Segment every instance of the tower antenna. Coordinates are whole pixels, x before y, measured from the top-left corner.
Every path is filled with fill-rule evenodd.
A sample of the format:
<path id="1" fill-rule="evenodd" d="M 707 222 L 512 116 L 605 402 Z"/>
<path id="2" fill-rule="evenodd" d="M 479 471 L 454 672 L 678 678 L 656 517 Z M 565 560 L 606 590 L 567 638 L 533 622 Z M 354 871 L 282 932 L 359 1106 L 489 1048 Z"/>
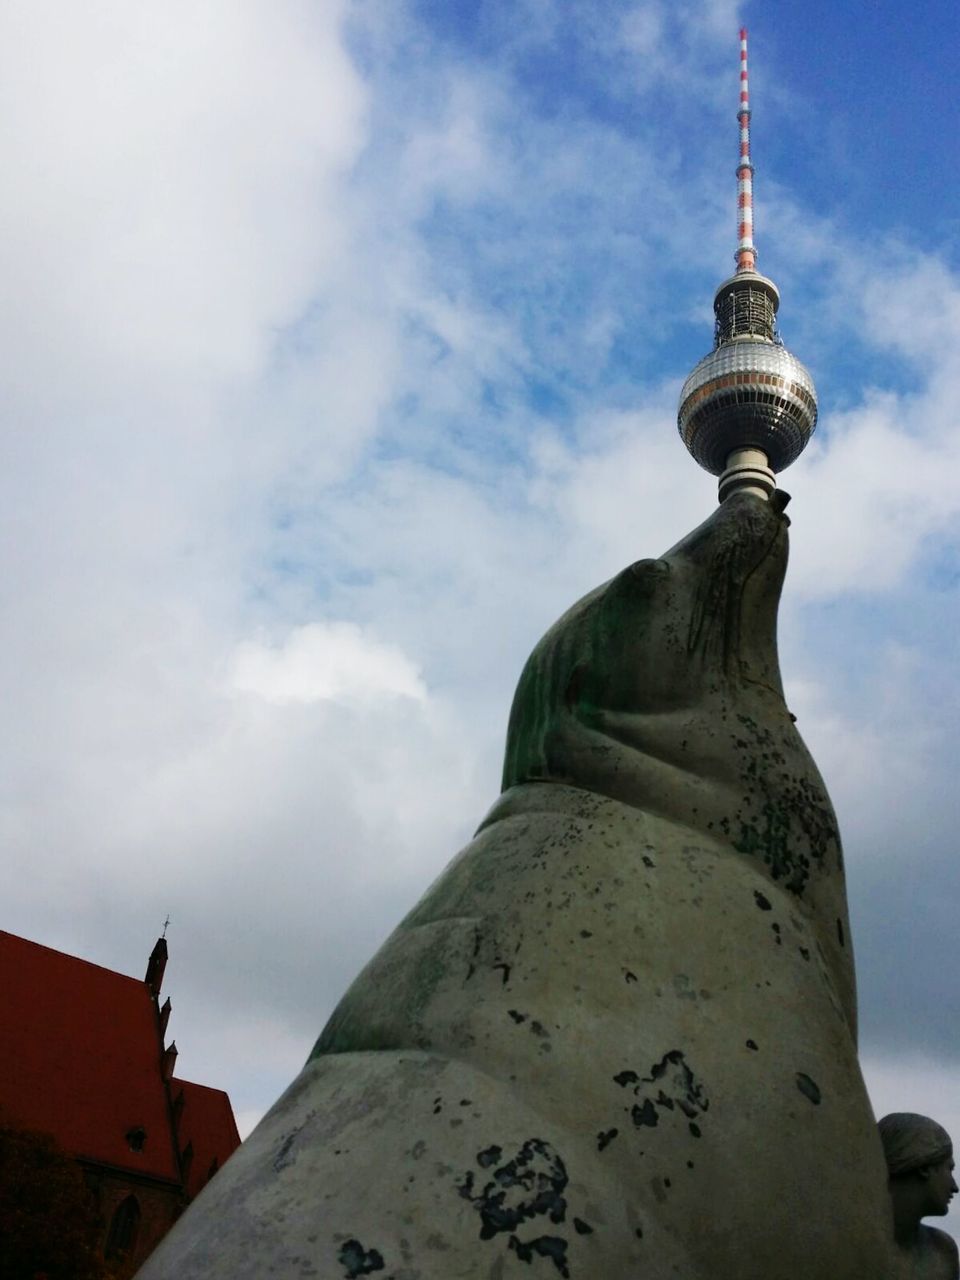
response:
<path id="1" fill-rule="evenodd" d="M 738 242 L 735 274 L 718 287 L 714 300 L 715 323 L 714 350 L 698 363 L 682 387 L 678 416 L 678 430 L 689 452 L 702 467 L 719 477 L 719 501 L 742 490 L 769 499 L 776 486 L 775 475 L 799 457 L 816 426 L 818 410 L 815 387 L 807 369 L 783 346 L 775 326 L 780 297 L 776 284 L 756 271 L 756 251 L 753 239 L 753 167 L 750 148 L 750 108 L 746 28 L 740 29 L 740 84 L 738 112 L 740 151 L 737 173 L 738 203 Z"/>
<path id="2" fill-rule="evenodd" d="M 738 117 L 740 132 L 740 156 L 737 171 L 738 213 L 738 244 L 736 259 L 738 272 L 755 270 L 756 254 L 753 238 L 753 203 L 752 178 L 754 170 L 750 152 L 750 126 L 751 112 L 749 96 L 747 28 L 740 28 L 740 91 Z"/>

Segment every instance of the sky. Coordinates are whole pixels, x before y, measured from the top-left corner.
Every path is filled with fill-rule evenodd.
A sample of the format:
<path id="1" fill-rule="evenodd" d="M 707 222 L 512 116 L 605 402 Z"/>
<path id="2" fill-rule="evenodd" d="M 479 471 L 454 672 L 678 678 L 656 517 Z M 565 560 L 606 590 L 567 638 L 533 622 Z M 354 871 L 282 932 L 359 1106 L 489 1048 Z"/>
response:
<path id="1" fill-rule="evenodd" d="M 0 3 L 0 439 L 2 928 L 121 971 L 139 975 L 168 914 L 170 1022 L 182 1076 L 228 1089 L 245 1134 L 296 1073 L 346 985 L 475 828 L 497 795 L 508 706 L 524 659 L 540 635 L 576 598 L 635 559 L 662 553 L 714 509 L 716 483 L 689 458 L 675 431 L 681 381 L 712 343 L 712 292 L 734 267 L 738 26 L 749 25 L 758 266 L 781 287 L 781 332 L 819 387 L 821 422 L 807 451 L 780 482 L 792 496 L 791 564 L 781 612 L 781 658 L 789 703 L 826 779 L 843 829 L 860 998 L 862 1062 L 876 1110 L 927 1111 L 960 1136 L 960 1029 L 955 924 L 960 903 L 957 626 L 960 585 L 960 106 L 954 69 L 960 14 L 952 0 L 920 6 L 661 0 L 169 0 L 164 4 Z"/>

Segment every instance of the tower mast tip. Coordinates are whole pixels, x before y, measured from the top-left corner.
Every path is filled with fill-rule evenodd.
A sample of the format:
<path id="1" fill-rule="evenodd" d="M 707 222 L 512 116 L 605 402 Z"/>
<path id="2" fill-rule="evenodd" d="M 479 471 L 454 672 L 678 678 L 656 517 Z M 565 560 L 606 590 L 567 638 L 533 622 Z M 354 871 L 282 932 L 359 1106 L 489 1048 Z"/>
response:
<path id="1" fill-rule="evenodd" d="M 754 271 L 756 264 L 756 252 L 753 239 L 753 228 L 752 181 L 753 169 L 750 150 L 750 116 L 747 41 L 747 31 L 745 27 L 740 29 L 740 86 L 738 116 L 740 131 L 740 153 L 737 171 L 738 193 L 738 246 L 736 254 L 737 272 Z"/>

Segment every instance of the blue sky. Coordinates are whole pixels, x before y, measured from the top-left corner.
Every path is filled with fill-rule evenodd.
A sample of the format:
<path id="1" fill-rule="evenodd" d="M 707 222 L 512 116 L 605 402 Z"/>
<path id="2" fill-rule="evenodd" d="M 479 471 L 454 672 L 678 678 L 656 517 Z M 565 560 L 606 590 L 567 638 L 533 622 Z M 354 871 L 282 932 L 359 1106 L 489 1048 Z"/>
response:
<path id="1" fill-rule="evenodd" d="M 571 601 L 634 559 L 663 551 L 712 510 L 716 488 L 683 451 L 674 426 L 679 383 L 711 343 L 713 289 L 734 267 L 737 27 L 749 25 L 759 265 L 781 286 L 783 335 L 817 380 L 822 418 L 813 444 L 781 483 L 793 496 L 792 561 L 782 615 L 782 657 L 788 695 L 833 794 L 845 835 L 867 1075 L 878 1110 L 928 1108 L 960 1134 L 960 1047 L 953 937 L 957 901 L 957 597 L 960 561 L 960 213 L 955 6 L 738 5 L 722 0 L 602 5 L 583 0 L 467 4 L 209 0 L 146 11 L 109 0 L 83 12 L 40 0 L 3 7 L 0 88 L 2 331 L 4 737 L 0 813 L 8 864 L 3 927 L 127 972 L 140 969 L 169 911 L 173 1023 L 185 1075 L 229 1088 L 246 1129 L 292 1077 L 347 981 L 473 829 L 497 793 L 508 702 L 527 651 Z"/>

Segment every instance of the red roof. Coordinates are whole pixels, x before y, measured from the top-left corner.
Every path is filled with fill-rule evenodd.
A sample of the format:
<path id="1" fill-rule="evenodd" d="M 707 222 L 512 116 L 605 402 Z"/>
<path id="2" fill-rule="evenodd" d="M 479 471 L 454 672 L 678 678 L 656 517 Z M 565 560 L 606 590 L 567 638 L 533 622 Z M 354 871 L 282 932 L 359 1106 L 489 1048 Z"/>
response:
<path id="1" fill-rule="evenodd" d="M 179 1131 L 181 1150 L 191 1138 L 195 1150 L 188 1177 L 188 1190 L 205 1183 L 214 1156 L 221 1165 L 239 1141 L 228 1097 L 221 1091 L 183 1082 L 172 1083 L 169 1093 L 161 1074 L 162 1041 L 154 996 L 146 983 L 0 930 L 0 1104 L 0 1120 L 53 1134 L 62 1147 L 77 1156 L 180 1183 L 170 1103 L 182 1086 L 185 1094 Z M 128 1135 L 144 1130 L 142 1150 L 134 1150 Z"/>
<path id="2" fill-rule="evenodd" d="M 171 1082 L 171 1093 L 175 1103 L 181 1090 L 184 1096 L 179 1123 L 181 1149 L 185 1149 L 188 1142 L 193 1146 L 193 1156 L 187 1172 L 187 1192 L 192 1199 L 218 1169 L 241 1143 L 228 1094 L 221 1090 L 175 1078 Z"/>

